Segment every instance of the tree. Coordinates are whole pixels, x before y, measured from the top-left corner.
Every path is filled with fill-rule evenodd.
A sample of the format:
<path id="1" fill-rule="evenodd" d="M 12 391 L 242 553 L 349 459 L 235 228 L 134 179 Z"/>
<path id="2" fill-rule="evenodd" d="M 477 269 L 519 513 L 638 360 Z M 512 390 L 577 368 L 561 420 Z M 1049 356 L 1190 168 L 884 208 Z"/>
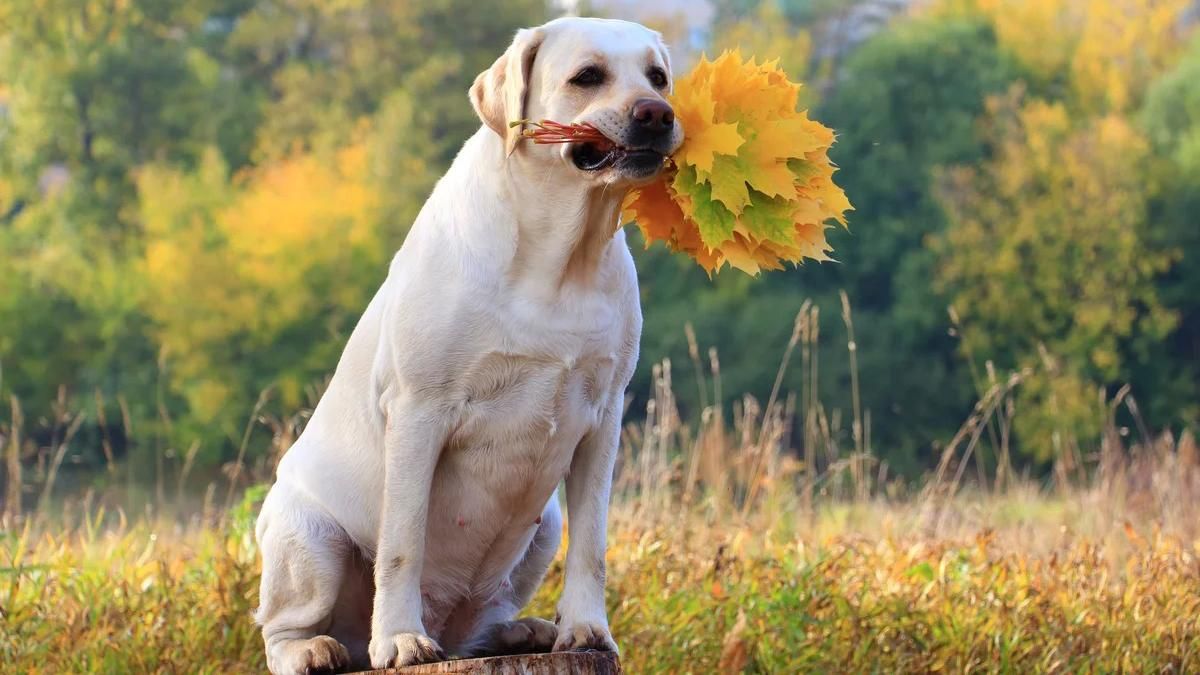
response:
<path id="1" fill-rule="evenodd" d="M 1035 373 L 1025 388 L 1016 426 L 1026 453 L 1046 460 L 1065 439 L 1096 440 L 1103 420 L 1095 388 L 1129 380 L 1130 353 L 1147 349 L 1171 330 L 1175 316 L 1162 305 L 1153 284 L 1155 276 L 1168 268 L 1171 258 L 1151 249 L 1148 233 L 1146 177 L 1150 152 L 1148 143 L 1127 120 L 1115 114 L 1075 123 L 1063 104 L 1024 100 L 1019 87 L 1007 96 L 994 98 L 989 105 L 989 134 L 994 141 L 996 155 L 978 166 L 949 170 L 938 193 L 951 218 L 951 226 L 931 243 L 939 262 L 937 279 L 962 317 L 964 352 L 993 360 L 1001 370 L 1031 367 Z"/>
<path id="2" fill-rule="evenodd" d="M 517 0 L 491 5 L 485 12 L 470 0 L 424 0 L 420 2 L 393 2 L 389 0 L 354 0 L 333 3 L 316 0 L 261 0 L 237 25 L 231 37 L 235 61 L 273 93 L 259 136 L 259 153 L 266 157 L 278 157 L 319 142 L 333 147 L 347 142 L 358 119 L 376 114 L 388 97 L 401 89 L 421 104 L 413 107 L 411 135 L 432 139 L 440 167 L 446 166 L 464 140 L 479 124 L 471 107 L 462 105 L 471 82 L 508 44 L 518 28 L 543 23 L 546 4 L 540 0 Z"/>
<path id="3" fill-rule="evenodd" d="M 31 420 L 49 407 L 60 384 L 74 395 L 124 395 L 139 438 L 162 437 L 173 443 L 202 439 L 211 460 L 228 453 L 258 391 L 272 385 L 282 408 L 301 404 L 300 390 L 332 370 L 342 343 L 440 171 L 479 123 L 465 99 L 469 84 L 508 44 L 516 28 L 544 21 L 545 6 L 538 0 L 518 0 L 483 12 L 466 0 L 313 2 L 305 0 L 33 0 L 0 5 L 0 326 L 0 356 L 5 392 L 20 395 Z"/>
<path id="4" fill-rule="evenodd" d="M 145 170 L 140 181 L 141 215 L 148 237 L 142 265 L 154 340 L 164 354 L 171 390 L 185 414 L 179 433 L 212 438 L 208 445 L 229 449 L 258 393 L 269 387 L 276 393 L 269 409 L 282 415 L 310 402 L 309 386 L 322 381 L 335 365 L 343 345 L 443 166 L 479 123 L 465 98 L 470 81 L 506 47 L 516 27 L 541 22 L 540 5 L 513 2 L 497 13 L 471 12 L 463 2 L 394 3 L 377 1 L 321 3 L 296 1 L 257 3 L 229 33 L 231 59 L 270 95 L 257 136 L 256 165 L 234 173 L 214 150 L 198 170 L 181 172 L 167 165 Z M 452 17 L 470 17 L 449 28 Z"/>
<path id="5" fill-rule="evenodd" d="M 93 388 L 112 394 L 127 393 L 136 412 L 153 418 L 152 396 L 154 376 L 154 349 L 143 332 L 146 322 L 128 264 L 143 243 L 131 207 L 136 198 L 133 173 L 148 160 L 191 164 L 205 145 L 214 141 L 229 109 L 223 102 L 224 85 L 202 36 L 205 16 L 217 3 L 156 0 L 121 2 L 41 0 L 5 4 L 0 17 L 0 80 L 9 85 L 5 113 L 0 118 L 0 181 L 9 186 L 0 233 L 0 322 L 6 329 L 0 344 L 0 360 L 6 368 L 5 389 L 22 397 L 32 416 L 50 404 L 60 384 L 90 397 Z"/>
<path id="6" fill-rule="evenodd" d="M 916 19 L 877 36 L 849 57 L 830 97 L 817 109 L 817 118 L 839 131 L 832 155 L 842 169 L 836 176 L 857 208 L 850 216 L 850 232 L 834 235 L 835 256 L 845 264 L 823 267 L 795 280 L 807 288 L 819 288 L 826 299 L 822 304 L 827 318 L 841 313 L 833 294 L 844 287 L 855 307 L 864 406 L 872 411 L 875 431 L 882 453 L 893 453 L 892 463 L 911 466 L 918 453 L 929 449 L 932 439 L 947 438 L 968 411 L 976 394 L 955 352 L 954 338 L 949 335 L 944 301 L 929 284 L 934 261 L 922 249 L 925 238 L 944 229 L 947 218 L 932 193 L 933 178 L 941 165 L 980 162 L 988 149 L 976 126 L 987 96 L 1006 89 L 1021 71 L 998 47 L 992 29 L 978 20 Z M 842 376 L 842 391 L 848 389 L 848 377 Z"/>
<path id="7" fill-rule="evenodd" d="M 290 411 L 307 404 L 305 387 L 324 378 L 336 362 L 343 337 L 348 334 L 383 274 L 388 252 L 381 244 L 378 214 L 380 193 L 370 179 L 368 156 L 363 141 L 328 155 L 303 154 L 261 166 L 231 182 L 219 154 L 211 151 L 195 174 L 167 168 L 147 167 L 140 176 L 141 216 L 149 239 L 141 265 L 145 311 L 154 324 L 150 332 L 159 349 L 171 393 L 182 397 L 187 413 L 180 431 L 190 437 L 211 438 L 215 429 L 230 443 L 237 443 L 246 414 L 261 390 L 274 387 L 277 408 Z"/>
<path id="8" fill-rule="evenodd" d="M 1154 174 L 1162 189 L 1151 200 L 1151 236 L 1156 248 L 1176 253 L 1175 264 L 1156 280 L 1163 303 L 1178 313 L 1180 321 L 1162 349 L 1155 350 L 1154 358 L 1145 358 L 1146 367 L 1134 371 L 1134 380 L 1146 400 L 1152 419 L 1161 424 L 1179 422 L 1194 427 L 1200 424 L 1200 269 L 1190 257 L 1200 250 L 1200 38 L 1193 38 L 1185 57 L 1170 71 L 1151 84 L 1139 118 L 1158 160 Z"/>
<path id="9" fill-rule="evenodd" d="M 715 36 L 713 47 L 714 56 L 725 49 L 740 49 L 743 54 L 756 56 L 761 60 L 780 59 L 780 66 L 792 80 L 801 82 L 809 79 L 810 61 L 812 54 L 812 40 L 808 31 L 789 22 L 781 7 L 774 2 L 761 2 L 753 12 L 728 21 Z M 802 92 L 803 100 L 809 101 L 810 92 L 805 88 Z"/>
<path id="10" fill-rule="evenodd" d="M 1148 83 L 1176 62 L 1186 39 L 1186 14 L 1194 4 L 1188 0 L 941 0 L 925 10 L 935 14 L 982 17 L 994 27 L 1001 46 L 1020 61 L 1030 74 L 1032 90 L 1055 98 L 1066 99 L 1087 114 L 1124 111 L 1137 107 Z"/>

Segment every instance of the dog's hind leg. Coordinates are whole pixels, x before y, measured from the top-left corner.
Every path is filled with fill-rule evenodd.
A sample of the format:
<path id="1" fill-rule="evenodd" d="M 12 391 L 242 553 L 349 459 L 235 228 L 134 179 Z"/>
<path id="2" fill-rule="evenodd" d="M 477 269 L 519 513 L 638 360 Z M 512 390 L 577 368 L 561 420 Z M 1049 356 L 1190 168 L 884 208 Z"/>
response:
<path id="1" fill-rule="evenodd" d="M 350 655 L 343 645 L 327 634 L 349 560 L 352 544 L 344 530 L 327 515 L 308 502 L 303 494 L 282 482 L 272 488 L 265 501 L 257 523 L 256 535 L 263 558 L 263 569 L 260 591 L 260 605 L 256 617 L 262 628 L 269 670 L 275 675 L 285 675 L 338 671 L 350 665 Z"/>
<path id="2" fill-rule="evenodd" d="M 545 506 L 539 520 L 537 529 L 526 553 L 511 574 L 514 602 L 518 611 L 531 601 L 558 551 L 562 537 L 563 521 L 556 491 Z"/>
<path id="3" fill-rule="evenodd" d="M 544 509 L 539 519 L 539 525 L 528 548 L 510 576 L 510 584 L 482 612 L 475 635 L 467 642 L 466 653 L 476 656 L 547 652 L 551 650 L 557 637 L 557 629 L 554 623 L 537 617 L 513 618 L 533 598 L 558 550 L 562 534 L 562 517 L 556 492 Z"/>

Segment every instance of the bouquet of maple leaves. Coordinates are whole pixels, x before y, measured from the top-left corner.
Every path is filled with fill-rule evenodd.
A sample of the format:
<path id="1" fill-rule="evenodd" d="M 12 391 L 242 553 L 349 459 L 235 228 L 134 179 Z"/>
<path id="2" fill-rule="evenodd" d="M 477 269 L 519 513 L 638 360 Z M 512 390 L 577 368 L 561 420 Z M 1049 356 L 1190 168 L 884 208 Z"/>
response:
<path id="1" fill-rule="evenodd" d="M 827 154 L 835 139 L 832 131 L 796 109 L 800 84 L 789 81 L 775 61 L 760 64 L 743 60 L 739 52 L 729 50 L 713 61 L 703 58 L 690 74 L 677 81 L 669 100 L 684 130 L 684 140 L 656 181 L 632 191 L 624 203 L 623 220 L 635 220 L 648 242 L 663 241 L 670 249 L 688 254 L 710 274 L 727 264 L 754 275 L 762 269 L 781 269 L 784 261 L 799 263 L 804 259 L 829 260 L 830 247 L 824 234 L 830 220 L 845 225 L 844 212 L 852 208 L 843 191 L 831 179 L 835 169 Z M 594 127 L 543 121 L 524 133 L 538 143 L 588 142 L 605 139 Z"/>

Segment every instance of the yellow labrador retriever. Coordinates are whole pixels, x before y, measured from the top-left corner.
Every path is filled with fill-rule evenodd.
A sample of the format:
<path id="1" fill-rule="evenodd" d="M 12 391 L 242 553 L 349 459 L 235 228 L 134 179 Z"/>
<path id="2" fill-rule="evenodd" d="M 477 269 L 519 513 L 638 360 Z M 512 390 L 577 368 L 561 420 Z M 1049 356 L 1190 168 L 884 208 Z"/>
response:
<path id="1" fill-rule="evenodd" d="M 659 34 L 635 23 L 570 17 L 518 32 L 512 45 L 472 86 L 469 97 L 484 125 L 467 142 L 424 206 L 383 282 L 349 340 L 332 381 L 300 438 L 283 459 L 256 526 L 264 563 L 259 614 L 270 670 L 277 675 L 366 666 L 399 666 L 463 655 L 574 649 L 617 650 L 608 627 L 604 598 L 607 506 L 619 436 L 623 394 L 636 364 L 642 320 L 633 261 L 618 223 L 619 208 L 629 188 L 655 177 L 684 134 L 664 96 L 671 86 L 669 57 Z M 555 622 L 514 616 L 532 597 L 560 543 L 562 523 L 556 490 L 565 476 L 569 526 L 565 585 Z M 613 144 L 534 145 L 508 123 L 524 118 L 593 123 Z"/>

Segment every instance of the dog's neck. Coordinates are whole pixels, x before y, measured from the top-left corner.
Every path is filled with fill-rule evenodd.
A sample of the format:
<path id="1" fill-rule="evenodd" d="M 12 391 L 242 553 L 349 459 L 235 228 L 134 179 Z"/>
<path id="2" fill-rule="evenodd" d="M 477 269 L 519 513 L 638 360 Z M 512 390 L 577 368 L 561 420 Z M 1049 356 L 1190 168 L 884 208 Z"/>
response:
<path id="1" fill-rule="evenodd" d="M 581 180 L 578 174 L 566 167 L 556 166 L 548 168 L 519 149 L 510 156 L 501 158 L 500 176 L 515 220 L 516 246 L 508 275 L 511 282 L 543 295 L 555 294 L 569 286 L 585 287 L 594 283 L 618 226 L 619 211 L 628 188 L 599 185 Z M 490 138 L 488 152 L 493 156 L 503 152 L 501 140 L 493 134 Z"/>

